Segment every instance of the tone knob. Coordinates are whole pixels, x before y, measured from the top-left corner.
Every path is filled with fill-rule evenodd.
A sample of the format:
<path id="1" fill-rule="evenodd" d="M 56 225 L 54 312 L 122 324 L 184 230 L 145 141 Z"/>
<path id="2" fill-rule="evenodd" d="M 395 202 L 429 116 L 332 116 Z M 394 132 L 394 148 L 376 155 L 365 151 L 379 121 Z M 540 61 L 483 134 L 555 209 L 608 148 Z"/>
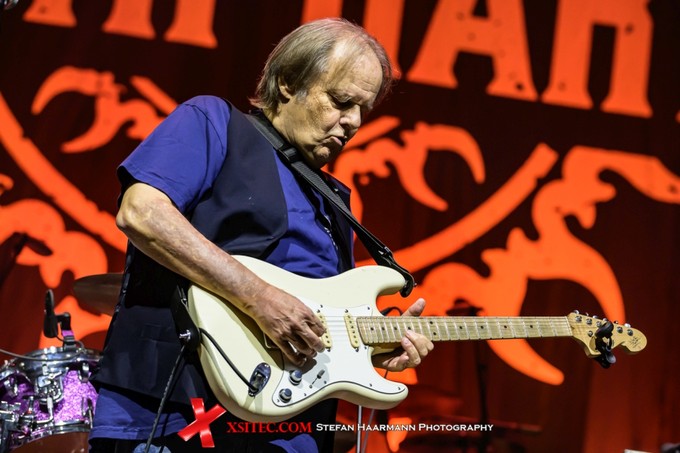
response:
<path id="1" fill-rule="evenodd" d="M 289 402 L 291 400 L 292 396 L 292 392 L 289 388 L 285 388 L 280 390 L 279 394 L 279 398 L 285 403 Z"/>

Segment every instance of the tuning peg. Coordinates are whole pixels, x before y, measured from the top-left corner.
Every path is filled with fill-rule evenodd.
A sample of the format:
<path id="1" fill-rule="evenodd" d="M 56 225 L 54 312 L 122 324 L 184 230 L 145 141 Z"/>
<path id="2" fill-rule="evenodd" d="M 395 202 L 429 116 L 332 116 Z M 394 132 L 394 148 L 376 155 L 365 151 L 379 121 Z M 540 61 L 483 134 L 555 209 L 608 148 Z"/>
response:
<path id="1" fill-rule="evenodd" d="M 598 328 L 596 332 L 596 336 L 599 338 L 610 338 L 613 330 L 613 326 L 610 322 L 606 322 L 606 323 L 599 328 Z"/>

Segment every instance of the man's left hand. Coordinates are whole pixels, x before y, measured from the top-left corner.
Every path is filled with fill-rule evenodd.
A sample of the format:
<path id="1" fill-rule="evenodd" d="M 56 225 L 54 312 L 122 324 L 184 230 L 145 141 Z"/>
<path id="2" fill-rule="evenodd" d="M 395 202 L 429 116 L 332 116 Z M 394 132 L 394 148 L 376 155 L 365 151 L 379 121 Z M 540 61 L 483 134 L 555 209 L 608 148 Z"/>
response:
<path id="1" fill-rule="evenodd" d="M 392 352 L 373 356 L 373 362 L 374 366 L 387 369 L 389 371 L 402 371 L 407 368 L 412 368 L 418 366 L 422 360 L 434 347 L 434 343 L 421 334 L 408 330 L 401 341 L 401 347 Z M 420 298 L 405 311 L 402 316 L 420 316 L 425 307 L 425 300 Z"/>

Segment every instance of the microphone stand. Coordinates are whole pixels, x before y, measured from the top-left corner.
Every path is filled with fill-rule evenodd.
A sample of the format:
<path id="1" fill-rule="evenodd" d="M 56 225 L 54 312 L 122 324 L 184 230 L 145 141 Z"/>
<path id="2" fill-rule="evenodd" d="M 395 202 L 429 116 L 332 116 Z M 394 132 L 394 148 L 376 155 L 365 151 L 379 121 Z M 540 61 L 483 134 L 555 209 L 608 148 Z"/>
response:
<path id="1" fill-rule="evenodd" d="M 58 338 L 59 328 L 61 328 L 63 346 L 64 350 L 71 350 L 76 349 L 77 344 L 75 339 L 75 335 L 71 329 L 71 318 L 70 313 L 66 312 L 61 314 L 55 314 L 54 309 L 54 297 L 51 289 L 46 292 L 43 331 L 44 335 L 49 338 Z"/>
<path id="2" fill-rule="evenodd" d="M 475 342 L 475 349 L 477 374 L 479 390 L 480 418 L 480 425 L 488 425 L 489 421 L 487 394 L 487 372 L 488 370 L 486 361 L 481 356 L 487 351 L 482 351 L 482 348 L 486 347 L 486 344 L 482 344 L 482 342 Z M 485 429 L 482 432 L 478 447 L 479 453 L 485 453 L 487 452 L 491 442 L 491 432 Z"/>
<path id="3" fill-rule="evenodd" d="M 489 425 L 489 416 L 487 396 L 487 365 L 486 360 L 481 357 L 487 351 L 481 349 L 487 346 L 480 341 L 476 341 L 474 346 L 475 364 L 479 393 L 480 416 L 479 423 L 485 425 Z M 464 302 L 455 303 L 452 311 L 468 316 L 476 316 L 482 310 L 478 307 Z M 491 434 L 488 430 L 483 430 L 478 445 L 478 452 L 483 453 L 487 452 L 491 442 Z"/>

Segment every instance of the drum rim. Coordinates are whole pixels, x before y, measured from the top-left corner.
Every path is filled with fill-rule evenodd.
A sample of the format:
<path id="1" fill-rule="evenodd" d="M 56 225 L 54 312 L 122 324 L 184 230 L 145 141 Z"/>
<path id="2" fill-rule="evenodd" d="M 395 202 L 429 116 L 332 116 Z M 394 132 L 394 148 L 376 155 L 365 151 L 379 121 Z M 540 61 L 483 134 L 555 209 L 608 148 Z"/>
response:
<path id="1" fill-rule="evenodd" d="M 52 346 L 47 348 L 37 349 L 24 354 L 25 358 L 14 358 L 9 362 L 25 360 L 29 361 L 51 361 L 66 360 L 82 356 L 101 357 L 101 352 L 97 351 L 97 350 L 85 348 L 68 349 Z M 46 356 L 63 356 L 67 357 L 63 359 L 53 359 Z M 29 356 L 32 359 L 28 359 Z"/>
<path id="2" fill-rule="evenodd" d="M 63 377 L 70 371 L 80 369 L 86 364 L 89 368 L 89 375 L 97 370 L 101 359 L 101 353 L 93 349 L 79 348 L 71 350 L 66 350 L 52 346 L 47 348 L 37 349 L 26 354 L 24 358 L 17 357 L 5 363 L 0 369 L 0 384 L 8 379 L 19 376 L 30 382 L 41 376 Z"/>
<path id="3" fill-rule="evenodd" d="M 13 432 L 9 432 L 8 441 L 8 446 L 13 449 L 26 445 L 34 441 L 57 435 L 75 433 L 88 433 L 91 431 L 90 424 L 84 421 L 73 422 L 69 421 L 67 425 L 63 424 L 46 426 L 45 428 L 32 431 L 29 434 L 17 433 L 22 435 L 16 436 L 12 436 Z"/>
<path id="4" fill-rule="evenodd" d="M 66 350 L 63 348 L 50 347 L 32 351 L 24 355 L 26 357 L 18 357 L 13 359 L 6 363 L 4 367 L 13 367 L 20 371 L 41 369 L 46 364 L 50 367 L 57 367 L 62 368 L 69 364 L 85 362 L 96 364 L 101 358 L 101 353 L 93 349 L 79 348 L 72 350 Z"/>

